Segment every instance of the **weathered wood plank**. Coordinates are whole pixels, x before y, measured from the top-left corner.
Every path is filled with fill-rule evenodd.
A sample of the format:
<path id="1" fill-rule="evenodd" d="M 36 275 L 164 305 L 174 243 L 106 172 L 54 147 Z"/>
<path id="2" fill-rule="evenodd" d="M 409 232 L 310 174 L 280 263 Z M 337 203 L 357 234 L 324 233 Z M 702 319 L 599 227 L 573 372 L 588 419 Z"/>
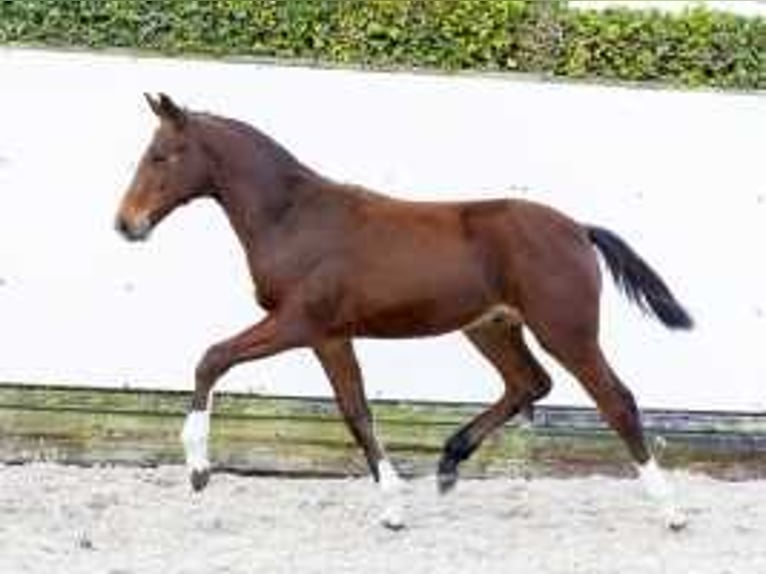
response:
<path id="1" fill-rule="evenodd" d="M 766 413 L 747 412 L 679 411 L 656 409 L 642 409 L 642 416 L 645 428 L 655 431 L 717 433 L 733 433 L 766 434 Z M 606 425 L 595 409 L 548 406 L 538 410 L 536 414 L 536 424 L 549 428 L 579 428 L 606 429 Z"/>
<path id="2" fill-rule="evenodd" d="M 189 398 L 189 393 L 0 385 L 0 462 L 47 460 L 80 464 L 114 463 L 148 465 L 183 462 L 178 436 Z M 340 475 L 366 473 L 365 465 L 332 403 L 325 399 L 296 399 L 226 394 L 217 396 L 210 450 L 219 468 L 249 473 L 270 473 Z M 566 474 L 597 471 L 631 473 L 625 449 L 593 410 L 556 407 L 539 407 L 532 425 L 511 424 L 488 439 L 463 470 L 466 475 L 483 476 L 514 473 L 535 474 Z M 664 465 L 704 470 L 729 477 L 766 476 L 766 416 L 762 413 L 735 413 L 646 411 L 643 418 Z M 482 405 L 374 402 L 373 409 L 381 436 L 395 461 L 408 474 L 432 473 L 444 441 L 454 430 L 482 409 Z"/>
<path id="3" fill-rule="evenodd" d="M 10 409 L 72 411 L 128 413 L 152 416 L 180 415 L 185 414 L 190 398 L 190 393 L 178 391 L 163 391 L 107 390 L 78 387 L 49 387 L 0 384 L 0 409 Z M 313 419 L 325 417 L 333 419 L 337 418 L 337 410 L 333 402 L 325 399 L 303 399 L 271 397 L 259 395 L 219 393 L 215 399 L 215 414 L 220 417 L 281 419 L 309 417 Z M 448 424 L 461 421 L 481 410 L 482 405 L 472 404 L 439 404 L 390 401 L 377 401 L 375 405 L 377 417 L 388 421 L 409 423 L 413 418 L 425 424 L 441 423 Z"/>

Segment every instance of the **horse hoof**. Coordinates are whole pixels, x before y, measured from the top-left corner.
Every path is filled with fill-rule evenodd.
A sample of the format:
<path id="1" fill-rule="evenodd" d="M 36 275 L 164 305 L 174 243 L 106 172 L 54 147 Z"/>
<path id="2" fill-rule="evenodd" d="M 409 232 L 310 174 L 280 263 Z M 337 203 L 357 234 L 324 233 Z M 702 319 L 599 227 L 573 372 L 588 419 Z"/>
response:
<path id="1" fill-rule="evenodd" d="M 396 532 L 403 530 L 405 526 L 404 522 L 402 521 L 382 520 L 382 523 L 385 528 L 391 531 Z"/>
<path id="2" fill-rule="evenodd" d="M 441 472 L 437 474 L 437 484 L 439 493 L 443 495 L 453 490 L 457 483 L 458 478 L 458 474 L 455 470 L 454 472 Z"/>
<path id="3" fill-rule="evenodd" d="M 402 513 L 401 508 L 388 508 L 383 513 L 380 519 L 381 524 L 386 528 L 392 531 L 399 531 L 405 528 L 405 524 Z"/>
<path id="4" fill-rule="evenodd" d="M 207 485 L 209 481 L 210 477 L 210 469 L 204 469 L 202 470 L 192 470 L 190 477 L 190 482 L 192 487 L 195 492 L 199 492 L 204 489 Z"/>
<path id="5" fill-rule="evenodd" d="M 668 529 L 674 532 L 679 532 L 685 529 L 687 525 L 687 521 L 686 516 L 682 513 L 677 511 L 667 516 L 666 521 L 666 525 Z"/>

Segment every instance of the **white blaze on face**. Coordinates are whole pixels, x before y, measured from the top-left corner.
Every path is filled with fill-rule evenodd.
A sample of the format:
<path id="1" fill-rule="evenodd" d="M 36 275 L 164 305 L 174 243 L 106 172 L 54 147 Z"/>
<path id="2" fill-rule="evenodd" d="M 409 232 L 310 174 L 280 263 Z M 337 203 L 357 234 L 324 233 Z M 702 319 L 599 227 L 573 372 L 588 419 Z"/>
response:
<path id="1" fill-rule="evenodd" d="M 638 470 L 640 479 L 649 495 L 660 504 L 667 526 L 672 529 L 677 530 L 683 528 L 686 524 L 686 518 L 679 510 L 676 505 L 673 489 L 658 466 L 653 457 L 646 464 L 638 466 Z"/>
<path id="2" fill-rule="evenodd" d="M 209 408 L 203 411 L 193 411 L 188 414 L 181 434 L 181 439 L 184 447 L 187 467 L 191 470 L 203 471 L 209 468 L 208 453 L 208 441 L 210 421 L 210 411 Z"/>

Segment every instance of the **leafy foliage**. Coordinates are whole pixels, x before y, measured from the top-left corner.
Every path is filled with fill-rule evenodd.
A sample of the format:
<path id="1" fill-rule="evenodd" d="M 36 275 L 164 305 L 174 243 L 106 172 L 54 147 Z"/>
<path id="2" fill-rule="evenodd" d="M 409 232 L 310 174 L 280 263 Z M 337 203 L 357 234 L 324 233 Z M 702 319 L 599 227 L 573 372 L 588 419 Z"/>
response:
<path id="1" fill-rule="evenodd" d="M 676 85 L 752 89 L 766 89 L 766 19 L 741 17 L 697 8 L 675 15 L 651 11 L 612 9 L 601 12 L 568 9 L 565 0 L 0 0 L 0 43 L 66 47 L 129 48 L 172 54 L 251 55 L 378 67 L 430 68 L 435 69 L 515 70 L 567 77 L 661 82 Z"/>

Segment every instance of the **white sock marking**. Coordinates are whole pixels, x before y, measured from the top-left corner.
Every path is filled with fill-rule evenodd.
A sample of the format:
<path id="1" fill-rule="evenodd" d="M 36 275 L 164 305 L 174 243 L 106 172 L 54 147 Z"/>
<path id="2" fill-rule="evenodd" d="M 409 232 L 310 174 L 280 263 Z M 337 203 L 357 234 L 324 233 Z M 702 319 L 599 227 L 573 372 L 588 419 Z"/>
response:
<path id="1" fill-rule="evenodd" d="M 210 421 L 210 409 L 202 411 L 191 411 L 187 416 L 181 435 L 181 439 L 184 447 L 187 467 L 191 470 L 203 471 L 209 468 L 208 453 L 208 441 Z"/>
<path id="2" fill-rule="evenodd" d="M 381 490 L 385 493 L 396 493 L 401 491 L 403 486 L 403 482 L 396 470 L 388 459 L 382 459 L 378 464 L 378 468 Z"/>
<path id="3" fill-rule="evenodd" d="M 381 520 L 384 526 L 393 529 L 399 529 L 404 526 L 403 507 L 403 502 L 402 498 L 404 483 L 395 469 L 388 459 L 383 458 L 378 463 L 379 483 L 384 499 L 384 509 L 382 513 Z"/>
<path id="4" fill-rule="evenodd" d="M 686 523 L 685 517 L 678 509 L 676 505 L 673 489 L 658 466 L 655 459 L 651 458 L 646 464 L 638 466 L 639 476 L 648 494 L 656 501 L 660 504 L 667 526 L 672 529 L 679 529 L 684 527 Z"/>

